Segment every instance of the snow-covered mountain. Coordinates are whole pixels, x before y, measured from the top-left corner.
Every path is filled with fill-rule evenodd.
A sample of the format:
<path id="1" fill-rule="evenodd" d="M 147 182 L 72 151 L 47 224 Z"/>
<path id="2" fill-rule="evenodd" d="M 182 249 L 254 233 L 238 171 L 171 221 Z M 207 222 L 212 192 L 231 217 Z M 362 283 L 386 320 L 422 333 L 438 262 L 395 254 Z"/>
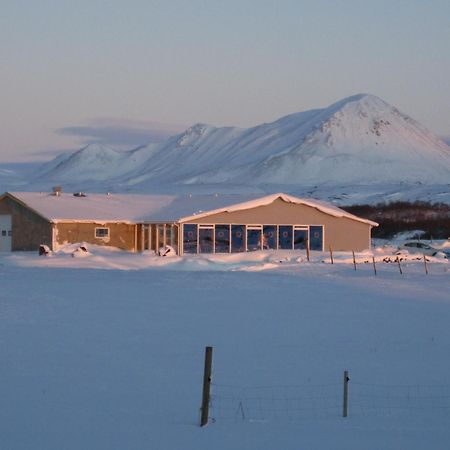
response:
<path id="1" fill-rule="evenodd" d="M 219 128 L 199 123 L 158 145 L 154 144 L 124 153 L 96 145 L 89 146 L 69 156 L 61 157 L 49 163 L 41 173 L 48 180 L 61 183 L 113 181 L 116 186 L 133 187 L 167 184 L 244 184 L 258 186 L 270 184 L 294 186 L 345 184 L 421 183 L 450 184 L 450 147 L 422 125 L 376 96 L 360 94 L 342 100 L 326 108 L 291 114 L 274 122 L 247 129 L 228 127 Z"/>

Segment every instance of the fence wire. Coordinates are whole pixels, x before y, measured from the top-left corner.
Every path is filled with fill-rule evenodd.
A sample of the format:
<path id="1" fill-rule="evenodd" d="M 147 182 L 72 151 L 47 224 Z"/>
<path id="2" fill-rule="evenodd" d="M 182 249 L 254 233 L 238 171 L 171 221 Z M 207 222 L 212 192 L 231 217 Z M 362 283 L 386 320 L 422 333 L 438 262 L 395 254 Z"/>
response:
<path id="1" fill-rule="evenodd" d="M 255 421 L 285 420 L 289 421 L 314 417 L 315 418 L 336 417 L 342 409 L 342 388 L 339 384 L 317 385 L 243 387 L 217 384 L 212 383 L 211 416 L 216 420 Z"/>
<path id="2" fill-rule="evenodd" d="M 216 421 L 234 421 L 267 422 L 280 420 L 285 421 L 295 421 L 305 419 L 320 419 L 343 416 L 343 385 L 338 383 L 334 384 L 311 385 L 261 386 L 252 387 L 227 385 L 212 383 L 210 414 L 211 418 Z M 350 381 L 349 388 L 349 417 L 401 415 L 436 414 L 450 416 L 450 385 L 388 385 L 359 383 Z"/>

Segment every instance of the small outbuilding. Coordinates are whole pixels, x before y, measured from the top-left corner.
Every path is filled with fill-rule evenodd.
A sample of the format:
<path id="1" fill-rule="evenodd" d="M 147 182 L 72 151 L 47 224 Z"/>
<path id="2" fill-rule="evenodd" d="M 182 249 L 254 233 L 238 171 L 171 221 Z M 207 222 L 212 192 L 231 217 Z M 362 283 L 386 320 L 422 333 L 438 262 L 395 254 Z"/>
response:
<path id="1" fill-rule="evenodd" d="M 19 193 L 5 193 L 0 198 L 0 235 L 5 240 L 0 240 L 0 251 L 37 250 L 42 243 L 54 250 L 63 244 L 83 242 L 116 247 L 130 251 L 158 250 L 161 246 L 170 245 L 181 255 L 188 253 L 230 253 L 263 250 L 300 250 L 305 249 L 323 251 L 331 248 L 336 251 L 361 251 L 371 248 L 371 229 L 379 224 L 351 214 L 329 203 L 311 199 L 303 199 L 280 193 L 259 197 L 252 195 L 187 195 L 181 196 L 161 195 L 107 194 L 68 194 L 57 191 L 52 193 L 23 192 Z"/>

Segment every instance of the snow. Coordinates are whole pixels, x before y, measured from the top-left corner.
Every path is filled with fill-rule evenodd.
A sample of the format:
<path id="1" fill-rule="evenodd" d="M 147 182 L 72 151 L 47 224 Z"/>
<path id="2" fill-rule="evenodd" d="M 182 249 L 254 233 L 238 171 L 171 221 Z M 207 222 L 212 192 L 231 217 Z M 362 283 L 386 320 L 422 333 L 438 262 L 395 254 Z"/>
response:
<path id="1" fill-rule="evenodd" d="M 264 124 L 248 129 L 197 124 L 162 143 L 123 153 L 97 147 L 84 149 L 63 160 L 51 163 L 32 184 L 38 186 L 50 181 L 72 185 L 89 184 L 98 188 L 113 186 L 122 191 L 132 189 L 152 191 L 162 185 L 184 185 L 195 186 L 207 184 L 232 185 L 248 185 L 260 188 L 271 184 L 294 188 L 318 185 L 359 185 L 416 183 L 448 185 L 450 178 L 450 147 L 422 125 L 376 96 L 367 94 L 359 94 L 342 100 L 326 108 L 291 114 L 272 123 Z"/>
<path id="2" fill-rule="evenodd" d="M 82 221 L 139 223 L 144 221 L 163 222 L 190 221 L 188 220 L 227 211 L 231 212 L 268 205 L 279 198 L 286 202 L 310 206 L 335 217 L 345 217 L 376 226 L 376 223 L 355 216 L 327 203 L 310 199 L 302 199 L 280 193 L 262 197 L 230 195 L 198 195 L 178 196 L 156 195 L 118 194 L 93 194 L 87 193 L 85 197 L 64 193 L 57 196 L 49 193 L 23 192 L 13 192 L 9 193 L 52 222 L 72 220 Z"/>
<path id="3" fill-rule="evenodd" d="M 327 254 L 313 253 L 312 263 L 306 263 L 302 252 L 257 252 L 253 254 L 164 258 L 89 246 L 90 255 L 80 259 L 71 257 L 72 246 L 48 258 L 24 252 L 0 256 L 0 357 L 3 365 L 0 374 L 0 433 L 3 447 L 12 450 L 39 448 L 50 450 L 92 448 L 97 450 L 180 449 L 250 450 L 295 449 L 400 449 L 444 448 L 448 447 L 450 407 L 448 400 L 450 364 L 448 357 L 450 308 L 448 262 L 430 262 L 427 276 L 420 261 L 405 262 L 402 276 L 395 265 L 379 263 L 376 277 L 370 264 L 361 263 L 355 272 L 346 253 L 335 257 L 342 262 L 330 265 Z M 315 399 L 306 414 L 289 412 L 285 402 L 278 412 L 264 408 L 258 420 L 221 419 L 218 401 L 227 388 L 223 385 L 238 386 L 240 391 L 259 395 L 265 408 L 266 395 L 309 396 Z M 212 415 L 217 420 L 201 430 L 198 426 L 204 346 L 214 346 Z M 428 395 L 416 409 L 405 397 L 404 409 L 387 408 L 389 395 L 408 393 L 415 399 L 415 390 Z M 350 406 L 348 419 L 340 417 L 342 374 L 347 368 L 350 372 Z M 321 397 L 328 393 L 337 399 L 337 408 L 324 412 Z M 378 406 L 364 406 L 358 394 L 377 395 Z"/>

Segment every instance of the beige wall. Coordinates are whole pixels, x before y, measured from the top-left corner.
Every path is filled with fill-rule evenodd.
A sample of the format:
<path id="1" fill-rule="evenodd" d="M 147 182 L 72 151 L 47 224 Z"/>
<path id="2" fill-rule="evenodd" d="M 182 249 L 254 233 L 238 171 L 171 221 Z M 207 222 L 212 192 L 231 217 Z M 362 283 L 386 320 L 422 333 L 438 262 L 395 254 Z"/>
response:
<path id="1" fill-rule="evenodd" d="M 52 227 L 49 221 L 46 220 L 10 197 L 4 197 L 0 202 L 0 214 L 12 215 L 12 251 L 38 251 L 39 245 L 44 244 L 52 248 Z"/>
<path id="2" fill-rule="evenodd" d="M 370 248 L 370 234 L 371 226 L 365 223 L 346 218 L 339 218 L 329 215 L 309 206 L 285 202 L 281 199 L 277 199 L 271 204 L 250 209 L 232 212 L 226 212 L 187 221 L 184 223 L 223 224 L 239 224 L 308 225 L 324 225 L 324 247 L 327 251 L 330 246 L 335 251 L 362 251 Z"/>
<path id="3" fill-rule="evenodd" d="M 56 224 L 56 240 L 59 245 L 70 243 L 84 242 L 98 245 L 111 246 L 130 251 L 135 251 L 135 240 L 137 236 L 137 225 L 120 223 L 106 223 L 102 224 L 94 223 L 89 223 L 69 222 L 67 223 L 60 223 Z M 109 228 L 109 239 L 99 239 L 95 237 L 95 227 Z"/>

